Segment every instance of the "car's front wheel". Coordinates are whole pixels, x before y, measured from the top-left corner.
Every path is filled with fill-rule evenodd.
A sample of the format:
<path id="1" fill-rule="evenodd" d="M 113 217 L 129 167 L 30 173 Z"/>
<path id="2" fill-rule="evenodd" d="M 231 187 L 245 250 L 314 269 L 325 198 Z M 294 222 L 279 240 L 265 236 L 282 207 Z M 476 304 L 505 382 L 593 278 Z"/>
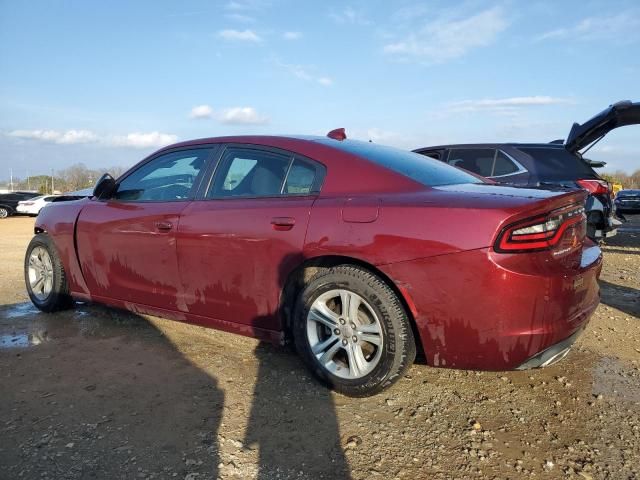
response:
<path id="1" fill-rule="evenodd" d="M 34 305 L 42 311 L 49 312 L 70 308 L 74 303 L 70 294 L 65 272 L 56 248 L 51 239 L 45 234 L 38 234 L 33 237 L 27 248 L 24 265 L 24 271 L 26 287 L 30 298 Z"/>
<path id="2" fill-rule="evenodd" d="M 9 214 L 11 213 L 7 207 L 0 206 L 0 218 L 6 218 L 11 215 Z"/>
<path id="3" fill-rule="evenodd" d="M 297 301 L 293 330 L 297 350 L 313 373 L 322 381 L 341 393 L 352 396 L 365 396 L 377 393 L 397 381 L 415 359 L 416 349 L 413 333 L 405 310 L 397 295 L 382 279 L 367 270 L 354 266 L 336 266 L 315 276 L 304 288 Z"/>

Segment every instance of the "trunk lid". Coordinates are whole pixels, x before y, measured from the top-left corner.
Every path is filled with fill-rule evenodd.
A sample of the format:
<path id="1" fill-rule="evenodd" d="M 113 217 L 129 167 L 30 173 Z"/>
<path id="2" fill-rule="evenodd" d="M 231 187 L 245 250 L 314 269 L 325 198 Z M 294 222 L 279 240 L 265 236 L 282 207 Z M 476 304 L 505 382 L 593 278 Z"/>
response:
<path id="1" fill-rule="evenodd" d="M 570 152 L 575 153 L 587 147 L 604 136 L 612 130 L 623 126 L 640 124 L 640 102 L 633 102 L 626 100 L 615 103 L 582 124 L 574 123 L 565 142 L 565 148 Z"/>

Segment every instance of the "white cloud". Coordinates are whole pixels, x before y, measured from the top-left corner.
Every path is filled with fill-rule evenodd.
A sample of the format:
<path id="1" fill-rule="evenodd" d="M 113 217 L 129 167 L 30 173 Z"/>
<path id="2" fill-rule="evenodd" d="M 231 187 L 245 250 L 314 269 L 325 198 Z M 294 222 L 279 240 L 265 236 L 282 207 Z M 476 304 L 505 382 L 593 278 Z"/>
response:
<path id="1" fill-rule="evenodd" d="M 65 144 L 77 144 L 94 142 L 98 140 L 98 136 L 93 132 L 86 130 L 73 130 L 60 131 L 54 130 L 15 130 L 8 133 L 9 136 L 20 138 L 36 140 L 50 143 Z"/>
<path id="2" fill-rule="evenodd" d="M 204 119 L 211 118 L 213 113 L 213 109 L 209 105 L 203 104 L 204 105 L 199 105 L 192 108 L 189 116 L 193 119 Z"/>
<path id="3" fill-rule="evenodd" d="M 174 143 L 177 141 L 177 135 L 162 133 L 156 131 L 147 133 L 139 132 L 135 132 L 124 135 L 109 137 L 105 139 L 105 143 L 113 146 L 124 147 L 142 148 L 159 147 Z"/>
<path id="4" fill-rule="evenodd" d="M 457 102 L 453 102 L 448 105 L 449 110 L 456 112 L 470 112 L 483 110 L 498 111 L 510 111 L 525 107 L 555 105 L 568 104 L 573 103 L 571 99 L 557 97 L 545 96 L 525 96 L 521 97 L 513 97 L 497 99 L 466 100 Z"/>
<path id="5" fill-rule="evenodd" d="M 225 110 L 222 114 L 219 119 L 221 123 L 227 124 L 250 125 L 256 125 L 268 123 L 268 118 L 259 114 L 253 107 L 234 107 Z"/>
<path id="6" fill-rule="evenodd" d="M 226 40 L 247 42 L 258 43 L 262 42 L 262 38 L 250 29 L 242 30 L 226 29 L 218 32 L 218 36 Z"/>
<path id="7" fill-rule="evenodd" d="M 63 131 L 55 130 L 14 130 L 7 133 L 8 136 L 19 138 L 33 140 L 48 143 L 67 145 L 92 143 L 107 146 L 125 146 L 137 148 L 157 147 L 176 142 L 178 136 L 156 132 L 144 133 L 135 132 L 124 135 L 112 135 L 102 136 L 88 130 L 72 130 Z"/>
<path id="8" fill-rule="evenodd" d="M 230 20 L 236 21 L 242 23 L 255 23 L 255 18 L 251 16 L 243 14 L 237 13 L 231 13 L 223 15 Z"/>
<path id="9" fill-rule="evenodd" d="M 317 83 L 323 86 L 331 86 L 335 82 L 329 76 L 316 74 L 316 68 L 312 66 L 305 66 L 293 64 L 287 64 L 275 59 L 273 61 L 275 65 L 285 70 L 290 74 L 299 79 L 306 81 Z"/>
<path id="10" fill-rule="evenodd" d="M 329 13 L 329 17 L 337 23 L 341 24 L 362 25 L 371 25 L 372 23 L 364 14 L 362 11 L 357 10 L 350 6 L 346 6 L 342 11 Z"/>
<path id="11" fill-rule="evenodd" d="M 266 7 L 270 6 L 271 2 L 268 0 L 233 0 L 226 3 L 225 8 L 226 10 L 235 11 L 260 10 Z"/>
<path id="12" fill-rule="evenodd" d="M 440 63 L 463 56 L 472 50 L 488 46 L 495 42 L 499 34 L 507 28 L 509 23 L 500 7 L 495 7 L 462 19 L 435 18 L 423 19 L 424 25 L 401 40 L 387 45 L 383 48 L 384 53 L 396 56 L 401 59 L 416 58 L 431 64 Z"/>
<path id="13" fill-rule="evenodd" d="M 297 31 L 288 31 L 283 33 L 282 37 L 287 40 L 296 40 L 301 38 L 302 37 L 302 33 Z"/>
<path id="14" fill-rule="evenodd" d="M 552 30 L 542 34 L 534 39 L 540 41 L 551 40 L 556 39 L 586 41 L 611 40 L 621 43 L 628 43 L 636 41 L 640 39 L 640 13 L 637 11 L 629 11 L 609 16 L 589 17 L 584 19 L 574 26 Z"/>

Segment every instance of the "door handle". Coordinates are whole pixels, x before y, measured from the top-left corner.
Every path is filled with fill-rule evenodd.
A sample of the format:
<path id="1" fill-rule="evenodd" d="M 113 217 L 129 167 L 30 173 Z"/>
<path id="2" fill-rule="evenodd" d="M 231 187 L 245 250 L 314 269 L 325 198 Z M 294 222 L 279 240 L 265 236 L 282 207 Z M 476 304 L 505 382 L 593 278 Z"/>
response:
<path id="1" fill-rule="evenodd" d="M 274 230 L 281 231 L 285 231 L 290 230 L 294 227 L 295 223 L 295 218 L 289 217 L 273 217 L 271 220 L 271 224 Z"/>
<path id="2" fill-rule="evenodd" d="M 161 232 L 166 232 L 170 231 L 173 227 L 173 223 L 166 221 L 159 221 L 155 223 L 156 229 Z"/>

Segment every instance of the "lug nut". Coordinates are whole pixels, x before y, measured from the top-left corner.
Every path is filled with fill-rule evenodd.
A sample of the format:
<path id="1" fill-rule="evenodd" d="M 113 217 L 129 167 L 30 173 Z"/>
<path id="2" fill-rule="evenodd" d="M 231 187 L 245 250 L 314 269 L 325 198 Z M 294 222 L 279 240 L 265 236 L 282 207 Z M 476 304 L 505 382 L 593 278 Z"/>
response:
<path id="1" fill-rule="evenodd" d="M 357 340 L 357 336 L 354 335 L 352 338 L 353 341 L 356 342 L 357 342 L 358 338 Z"/>
<path id="2" fill-rule="evenodd" d="M 344 319 L 342 318 L 339 319 L 340 324 L 344 325 L 346 323 Z"/>
<path id="3" fill-rule="evenodd" d="M 334 331 L 335 335 L 340 335 L 341 332 L 339 331 L 341 330 L 336 328 Z"/>
<path id="4" fill-rule="evenodd" d="M 354 322 L 351 322 L 350 325 L 351 328 L 354 329 L 356 328 L 356 326 Z"/>
<path id="5" fill-rule="evenodd" d="M 343 338 L 342 343 L 345 347 L 347 344 L 348 343 L 346 339 L 344 339 Z"/>

